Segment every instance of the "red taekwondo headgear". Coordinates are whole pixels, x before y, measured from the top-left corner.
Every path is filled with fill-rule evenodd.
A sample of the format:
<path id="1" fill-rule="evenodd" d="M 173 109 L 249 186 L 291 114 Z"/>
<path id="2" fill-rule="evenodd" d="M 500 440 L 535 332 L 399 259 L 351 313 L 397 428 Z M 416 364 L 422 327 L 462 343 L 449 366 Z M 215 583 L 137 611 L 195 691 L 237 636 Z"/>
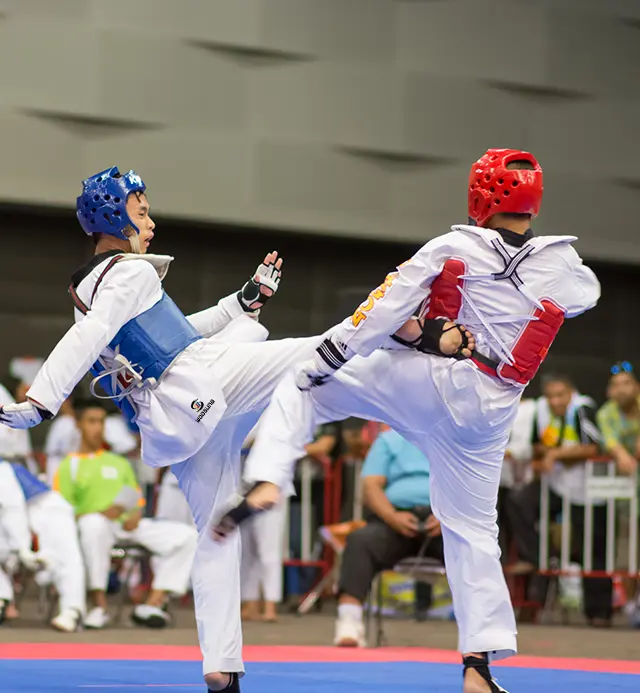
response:
<path id="1" fill-rule="evenodd" d="M 468 217 L 479 226 L 484 226 L 490 217 L 499 213 L 512 213 L 537 215 L 541 204 L 543 189 L 543 174 L 541 166 L 530 152 L 511 149 L 489 149 L 471 168 L 468 192 Z M 515 162 L 529 162 L 533 169 L 507 169 L 508 164 Z"/>

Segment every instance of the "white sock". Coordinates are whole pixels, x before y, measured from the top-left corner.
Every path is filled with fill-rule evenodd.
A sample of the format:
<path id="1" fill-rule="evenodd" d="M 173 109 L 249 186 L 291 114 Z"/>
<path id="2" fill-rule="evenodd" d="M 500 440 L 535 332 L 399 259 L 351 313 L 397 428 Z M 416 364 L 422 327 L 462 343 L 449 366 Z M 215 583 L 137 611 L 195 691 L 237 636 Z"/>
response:
<path id="1" fill-rule="evenodd" d="M 363 615 L 363 607 L 358 604 L 347 603 L 345 604 L 338 604 L 338 619 L 347 619 L 357 621 L 362 621 Z"/>

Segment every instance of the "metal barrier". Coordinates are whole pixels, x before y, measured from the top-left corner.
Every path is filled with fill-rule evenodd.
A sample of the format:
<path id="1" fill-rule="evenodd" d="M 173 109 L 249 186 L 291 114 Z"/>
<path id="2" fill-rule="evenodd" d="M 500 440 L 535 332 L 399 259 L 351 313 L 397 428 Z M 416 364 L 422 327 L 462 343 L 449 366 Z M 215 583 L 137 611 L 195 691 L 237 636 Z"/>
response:
<path id="1" fill-rule="evenodd" d="M 299 461 L 297 467 L 300 483 L 301 537 L 299 551 L 300 558 L 291 558 L 290 529 L 290 502 L 287 498 L 285 511 L 286 515 L 283 534 L 283 565 L 287 567 L 315 567 L 321 571 L 319 584 L 331 570 L 333 557 L 331 552 L 327 547 L 323 547 L 321 555 L 313 551 L 317 543 L 317 529 L 314 525 L 314 512 L 313 481 L 319 464 L 321 468 L 323 484 L 322 513 L 321 524 L 332 524 L 339 513 L 339 498 L 336 494 L 336 489 L 340 492 L 340 484 L 336 482 L 336 474 L 340 472 L 340 465 L 333 465 L 329 456 L 320 459 L 306 457 Z"/>
<path id="2" fill-rule="evenodd" d="M 582 570 L 580 574 L 584 577 L 640 577 L 638 570 L 638 476 L 637 472 L 630 476 L 617 476 L 616 471 L 616 464 L 608 459 L 598 459 L 586 463 L 585 476 L 585 524 L 583 544 Z M 540 574 L 551 576 L 573 575 L 577 573 L 570 569 L 571 557 L 571 499 L 566 495 L 562 497 L 562 511 L 560 558 L 559 568 L 550 567 L 549 551 L 550 547 L 549 533 L 551 520 L 550 516 L 550 482 L 549 475 L 543 475 L 541 479 L 540 532 Z M 616 569 L 616 502 L 625 502 L 629 504 L 629 542 L 627 570 Z M 606 563 L 605 570 L 593 570 L 594 518 L 594 507 L 605 504 L 607 521 L 606 548 Z"/>

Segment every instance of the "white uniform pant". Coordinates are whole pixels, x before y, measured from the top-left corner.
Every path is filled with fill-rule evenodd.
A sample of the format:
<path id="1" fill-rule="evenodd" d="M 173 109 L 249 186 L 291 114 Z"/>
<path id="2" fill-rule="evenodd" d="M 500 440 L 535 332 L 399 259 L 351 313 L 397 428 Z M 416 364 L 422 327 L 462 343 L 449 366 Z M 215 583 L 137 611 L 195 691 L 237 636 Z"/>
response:
<path id="1" fill-rule="evenodd" d="M 14 597 L 13 583 L 5 569 L 10 561 L 12 562 L 16 559 L 8 537 L 5 533 L 0 523 L 0 600 L 13 601 Z"/>
<path id="2" fill-rule="evenodd" d="M 39 553 L 47 564 L 46 571 L 58 593 L 60 610 L 75 609 L 84 615 L 86 606 L 85 595 L 85 572 L 79 545 L 73 507 L 56 492 L 50 491 L 35 496 L 26 503 L 26 517 L 30 531 L 36 535 Z M 31 536 L 26 546 L 16 546 L 13 537 L 23 534 L 22 528 L 4 527 L 0 528 L 0 563 L 9 551 L 15 551 L 21 548 L 30 548 Z M 13 599 L 12 583 L 4 572 L 0 572 L 0 599 Z M 4 519 L 5 524 L 20 519 L 8 514 Z"/>
<path id="3" fill-rule="evenodd" d="M 155 518 L 160 519 L 169 520 L 186 524 L 190 526 L 194 526 L 192 514 L 184 494 L 178 484 L 177 480 L 169 469 L 164 476 L 159 488 Z"/>
<path id="4" fill-rule="evenodd" d="M 74 608 L 84 615 L 86 606 L 85 574 L 83 561 L 79 543 L 74 511 L 71 505 L 57 492 L 52 491 L 37 496 L 27 502 L 27 510 L 31 529 L 37 537 L 39 552 L 47 563 L 47 569 L 50 573 L 52 582 L 58 592 L 60 610 Z"/>
<path id="5" fill-rule="evenodd" d="M 242 552 L 241 575 L 241 591 L 242 601 L 259 601 L 262 595 L 265 601 L 278 603 L 282 601 L 283 591 L 283 535 L 286 516 L 286 502 L 281 502 L 268 511 L 259 514 L 243 523 L 241 530 Z"/>
<path id="6" fill-rule="evenodd" d="M 243 672 L 242 647 L 240 573 L 241 547 L 240 532 L 234 532 L 223 544 L 211 540 L 209 529 L 211 518 L 227 509 L 229 500 L 238 490 L 241 463 L 240 454 L 242 443 L 268 404 L 275 388 L 292 366 L 311 357 L 323 337 L 312 338 L 279 340 L 271 342 L 234 344 L 220 347 L 214 366 L 220 378 L 228 408 L 223 418 L 206 444 L 191 458 L 172 467 L 191 509 L 198 531 L 198 543 L 192 574 L 192 582 L 199 639 L 203 657 L 203 673 L 224 672 Z"/>
<path id="7" fill-rule="evenodd" d="M 141 519 L 137 528 L 130 532 L 125 531 L 119 523 L 110 520 L 100 513 L 93 513 L 79 517 L 78 524 L 81 545 L 87 572 L 87 584 L 89 590 L 106 590 L 111 564 L 111 549 L 117 542 L 128 542 L 141 545 L 151 553 L 151 567 L 154 575 L 152 589 L 163 590 L 175 595 L 183 595 L 188 588 L 190 572 L 196 547 L 197 536 L 194 529 L 184 524 L 163 520 Z"/>
<path id="8" fill-rule="evenodd" d="M 510 429 L 520 397 L 520 392 L 481 373 L 469 362 L 456 362 L 407 350 L 397 351 L 379 350 L 367 358 L 355 357 L 324 385 L 306 392 L 298 391 L 291 374 L 279 386 L 265 415 L 245 468 L 247 481 L 265 480 L 286 488 L 292 477 L 295 461 L 301 457 L 318 424 L 353 416 L 385 422 L 422 450 L 430 461 L 431 496 L 433 511 L 442 524 L 447 574 L 452 593 L 459 634 L 460 652 L 488 652 L 491 658 L 498 659 L 516 653 L 516 624 L 500 561 L 496 508 L 501 469 Z"/>

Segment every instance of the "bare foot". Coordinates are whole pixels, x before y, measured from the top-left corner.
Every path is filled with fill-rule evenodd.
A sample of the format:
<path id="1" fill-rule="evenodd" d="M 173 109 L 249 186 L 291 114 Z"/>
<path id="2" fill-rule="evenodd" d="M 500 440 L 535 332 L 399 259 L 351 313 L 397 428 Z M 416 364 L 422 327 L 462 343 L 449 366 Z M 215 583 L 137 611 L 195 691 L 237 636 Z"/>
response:
<path id="1" fill-rule="evenodd" d="M 463 693 L 491 693 L 491 689 L 489 685 L 475 669 L 469 667 L 465 674 L 463 686 Z"/>
<path id="2" fill-rule="evenodd" d="M 461 350 L 460 352 L 465 358 L 469 358 L 475 348 L 475 339 L 471 333 L 461 324 L 458 328 L 455 322 L 446 322 L 443 327 L 443 332 L 439 342 L 440 350 L 446 355 L 453 355 L 457 353 L 463 343 L 462 330 L 468 342 L 467 348 Z"/>
<path id="3" fill-rule="evenodd" d="M 244 521 L 257 512 L 267 510 L 275 505 L 280 499 L 281 495 L 280 488 L 271 482 L 257 482 L 254 488 L 244 497 L 238 496 L 235 502 L 224 515 L 211 526 L 211 534 L 214 541 L 222 542 Z"/>
<path id="4" fill-rule="evenodd" d="M 248 601 L 243 603 L 241 612 L 241 616 L 242 620 L 249 621 L 257 621 L 261 619 L 258 606 L 258 602 L 254 601 Z"/>
<path id="5" fill-rule="evenodd" d="M 269 602 L 265 604 L 264 612 L 262 620 L 266 622 L 273 623 L 277 622 L 278 618 L 276 606 L 273 602 Z"/>
<path id="6" fill-rule="evenodd" d="M 509 575 L 518 576 L 527 575 L 532 573 L 536 570 L 536 566 L 534 564 L 524 561 L 519 561 L 514 564 L 510 565 L 505 568 L 505 573 Z"/>
<path id="7" fill-rule="evenodd" d="M 266 510 L 274 506 L 280 500 L 281 494 L 279 487 L 274 484 L 267 482 L 263 482 L 250 492 L 246 497 L 249 507 L 255 510 Z"/>
<path id="8" fill-rule="evenodd" d="M 13 601 L 6 606 L 5 613 L 5 618 L 7 621 L 11 620 L 15 620 L 20 617 L 20 613 Z"/>

